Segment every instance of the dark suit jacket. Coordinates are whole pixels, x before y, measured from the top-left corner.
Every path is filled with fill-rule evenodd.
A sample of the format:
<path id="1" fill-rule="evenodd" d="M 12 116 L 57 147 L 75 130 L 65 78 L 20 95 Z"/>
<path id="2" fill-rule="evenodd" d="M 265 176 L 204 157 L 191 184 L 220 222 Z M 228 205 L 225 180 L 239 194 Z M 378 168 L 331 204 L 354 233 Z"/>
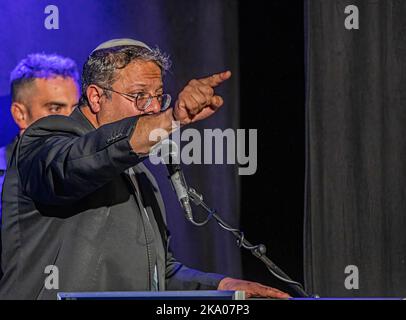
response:
<path id="1" fill-rule="evenodd" d="M 165 208 L 157 183 L 151 174 L 141 162 L 142 158 L 133 152 L 129 142 L 138 118 L 132 117 L 95 129 L 77 107 L 70 117 L 52 116 L 41 119 L 28 128 L 21 137 L 6 175 L 3 194 L 3 267 L 4 275 L 0 282 L 0 299 L 55 299 L 58 291 L 150 291 L 155 265 L 158 271 L 159 290 L 217 289 L 219 281 L 225 276 L 200 272 L 189 268 L 176 261 L 169 249 L 169 239 L 165 223 Z M 128 171 L 132 167 L 141 190 L 141 197 L 138 197 Z M 54 271 L 51 277 L 57 276 L 57 284 L 53 279 L 51 287 L 46 266 L 57 266 L 58 275 Z"/>
<path id="2" fill-rule="evenodd" d="M 3 273 L 1 267 L 1 254 L 2 250 L 1 239 L 1 228 L 2 222 L 1 224 L 2 216 L 2 203 L 1 203 L 4 178 L 6 173 L 7 165 L 8 161 L 10 158 L 13 150 L 18 139 L 18 137 L 16 137 L 13 141 L 7 145 L 0 148 L 0 280 L 2 277 Z"/>

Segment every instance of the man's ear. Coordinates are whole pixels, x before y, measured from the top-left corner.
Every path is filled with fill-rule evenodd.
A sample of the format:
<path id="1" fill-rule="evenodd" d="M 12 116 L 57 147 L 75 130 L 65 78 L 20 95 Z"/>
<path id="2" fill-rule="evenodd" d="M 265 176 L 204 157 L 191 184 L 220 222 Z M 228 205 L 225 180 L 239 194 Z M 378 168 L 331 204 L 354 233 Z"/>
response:
<path id="1" fill-rule="evenodd" d="M 89 85 L 86 91 L 86 94 L 89 102 L 89 106 L 93 113 L 97 114 L 100 110 L 100 104 L 103 93 L 102 89 L 95 85 Z"/>
<path id="2" fill-rule="evenodd" d="M 17 102 L 13 102 L 11 106 L 11 113 L 13 118 L 15 122 L 21 130 L 25 130 L 28 126 L 28 120 L 29 122 L 28 116 L 28 112 L 27 108 L 24 104 Z"/>

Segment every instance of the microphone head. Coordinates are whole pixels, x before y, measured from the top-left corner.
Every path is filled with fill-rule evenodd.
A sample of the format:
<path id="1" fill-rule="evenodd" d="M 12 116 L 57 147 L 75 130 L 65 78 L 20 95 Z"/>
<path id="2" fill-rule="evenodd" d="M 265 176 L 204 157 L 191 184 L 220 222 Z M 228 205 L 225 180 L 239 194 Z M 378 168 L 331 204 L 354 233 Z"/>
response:
<path id="1" fill-rule="evenodd" d="M 193 216 L 189 198 L 188 193 L 188 189 L 187 184 L 180 165 L 179 147 L 174 141 L 168 138 L 168 139 L 163 140 L 151 148 L 150 154 L 161 159 L 161 163 L 166 164 L 167 169 L 169 174 L 168 178 L 170 179 L 173 188 L 185 212 L 186 218 L 191 221 L 193 221 Z"/>

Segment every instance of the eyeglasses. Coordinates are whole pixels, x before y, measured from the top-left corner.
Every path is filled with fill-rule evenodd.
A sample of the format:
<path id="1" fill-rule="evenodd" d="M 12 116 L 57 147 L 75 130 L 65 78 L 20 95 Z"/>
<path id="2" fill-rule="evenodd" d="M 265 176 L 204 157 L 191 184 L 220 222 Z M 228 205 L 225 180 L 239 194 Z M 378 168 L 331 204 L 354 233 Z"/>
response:
<path id="1" fill-rule="evenodd" d="M 160 94 L 153 96 L 147 93 L 139 93 L 133 94 L 135 95 L 119 92 L 109 88 L 99 87 L 105 90 L 110 91 L 121 95 L 126 98 L 130 98 L 134 103 L 136 108 L 141 111 L 145 111 L 151 104 L 153 99 L 157 97 L 157 100 L 160 105 L 160 111 L 164 111 L 170 107 L 171 100 L 171 96 L 168 94 Z"/>

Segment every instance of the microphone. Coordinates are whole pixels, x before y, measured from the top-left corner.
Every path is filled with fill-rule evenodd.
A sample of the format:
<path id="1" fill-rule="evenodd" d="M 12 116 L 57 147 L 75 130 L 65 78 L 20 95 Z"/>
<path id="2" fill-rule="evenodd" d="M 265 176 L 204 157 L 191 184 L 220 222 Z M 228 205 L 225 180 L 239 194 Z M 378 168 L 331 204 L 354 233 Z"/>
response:
<path id="1" fill-rule="evenodd" d="M 186 218 L 190 221 L 194 221 L 193 220 L 192 210 L 188 193 L 188 188 L 180 163 L 179 156 L 179 152 L 177 144 L 173 141 L 169 139 L 166 139 L 160 143 L 158 147 L 159 148 L 160 156 L 163 162 L 166 166 L 169 174 L 169 178 L 171 182 L 173 188 L 183 209 L 184 209 Z"/>

